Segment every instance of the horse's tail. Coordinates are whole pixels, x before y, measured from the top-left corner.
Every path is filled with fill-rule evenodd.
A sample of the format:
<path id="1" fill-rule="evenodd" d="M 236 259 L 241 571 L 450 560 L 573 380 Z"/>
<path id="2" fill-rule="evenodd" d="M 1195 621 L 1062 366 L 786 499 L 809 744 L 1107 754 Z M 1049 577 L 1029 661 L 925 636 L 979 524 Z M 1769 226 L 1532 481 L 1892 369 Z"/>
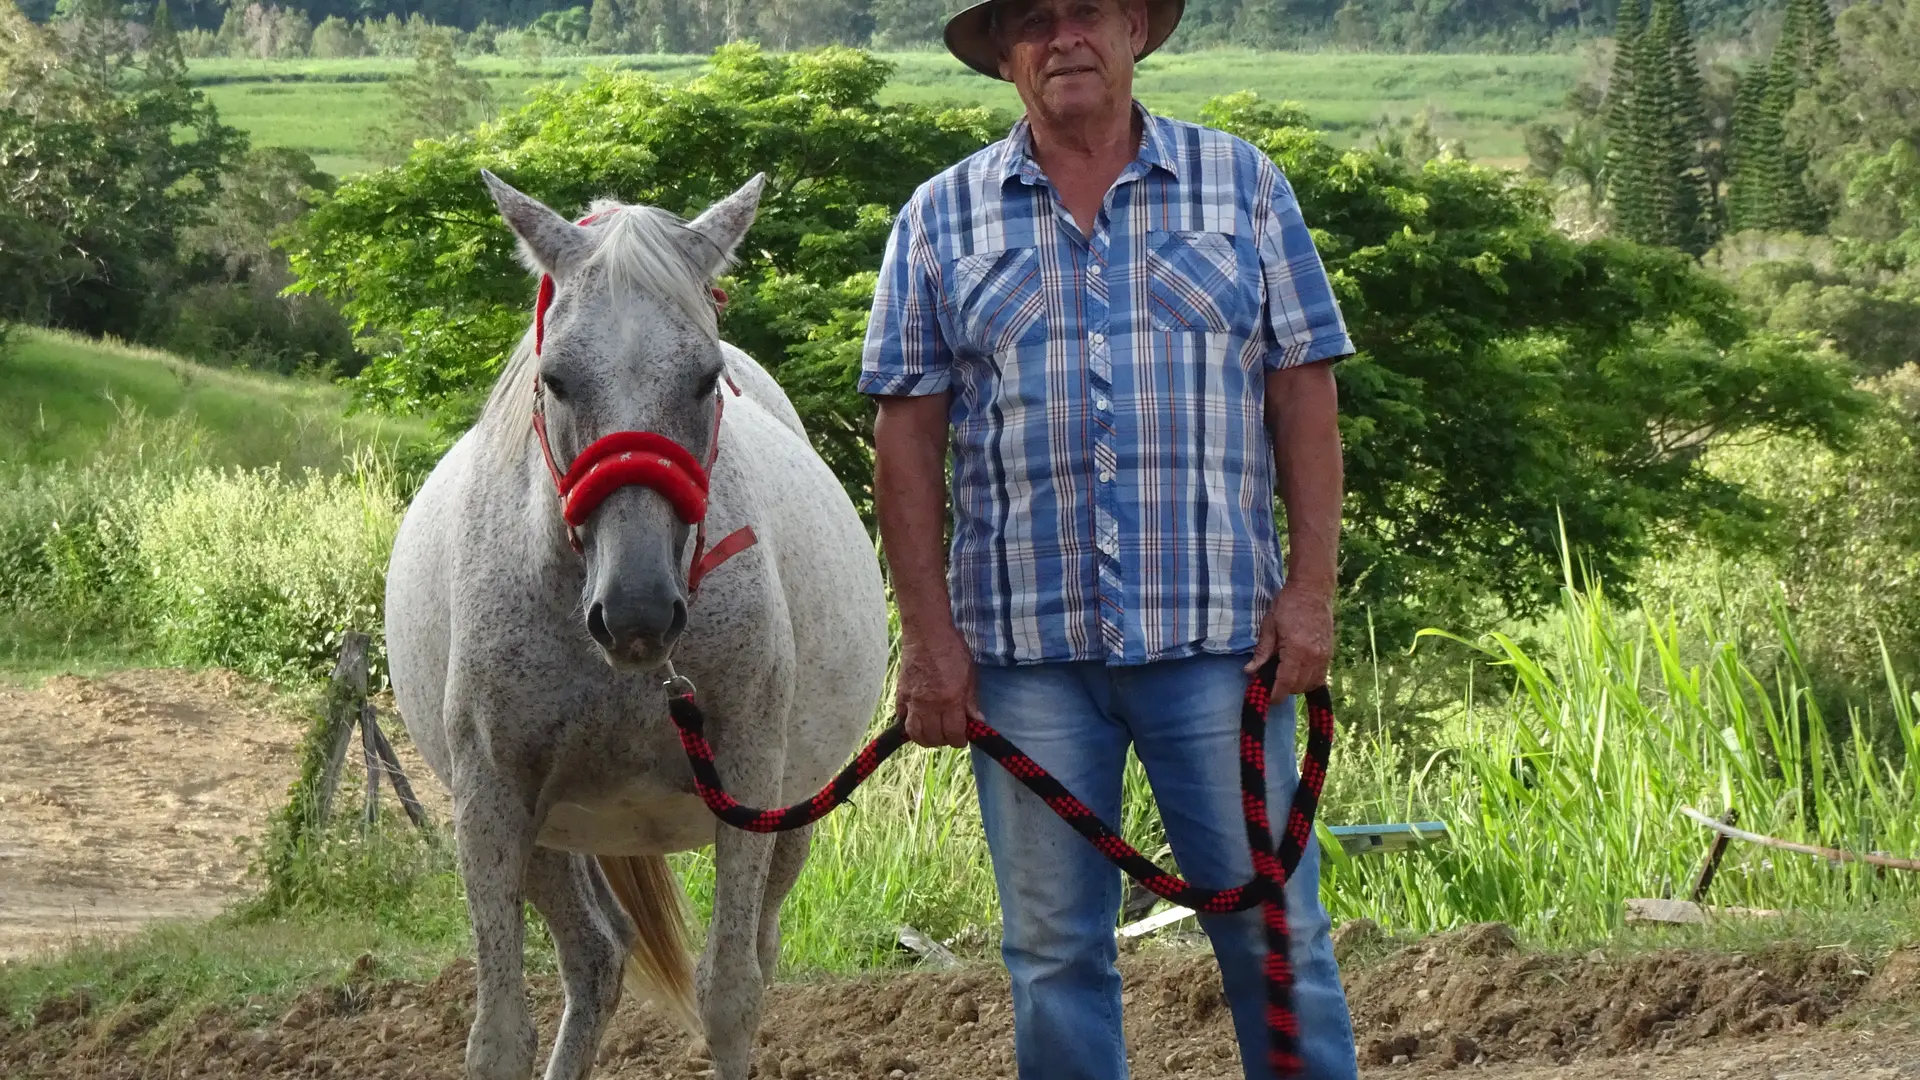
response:
<path id="1" fill-rule="evenodd" d="M 696 1000 L 692 958 L 687 932 L 689 915 L 682 887 L 662 855 L 622 857 L 600 856 L 597 860 L 617 900 L 637 929 L 625 966 L 625 984 L 629 993 L 659 1002 L 694 1035 L 702 1032 Z"/>

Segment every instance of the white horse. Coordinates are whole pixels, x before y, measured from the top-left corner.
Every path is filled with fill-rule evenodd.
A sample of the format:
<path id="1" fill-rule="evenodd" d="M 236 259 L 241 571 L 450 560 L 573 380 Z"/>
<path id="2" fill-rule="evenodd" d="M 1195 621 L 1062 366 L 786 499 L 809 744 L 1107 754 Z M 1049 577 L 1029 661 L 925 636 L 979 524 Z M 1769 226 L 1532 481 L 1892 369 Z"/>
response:
<path id="1" fill-rule="evenodd" d="M 741 800 L 769 807 L 809 795 L 845 761 L 876 709 L 888 653 L 883 587 L 873 546 L 843 489 L 809 445 L 797 415 L 773 379 L 747 355 L 718 340 L 712 284 L 755 217 L 763 178 L 757 177 L 690 223 L 657 208 L 601 202 L 579 226 L 486 173 L 494 200 L 544 284 L 536 326 L 520 344 L 477 423 L 434 469 L 400 526 L 387 579 L 387 638 L 398 707 L 426 761 L 452 791 L 459 860 L 476 939 L 478 1002 L 465 1057 L 473 1080 L 527 1080 L 535 1065 L 536 1031 L 524 997 L 522 899 L 531 900 L 550 925 L 567 1001 L 545 1075 L 548 1080 L 586 1078 L 625 974 L 707 1038 L 718 1080 L 746 1080 L 764 990 L 778 959 L 778 910 L 806 860 L 807 832 L 765 836 L 720 828 L 699 798 L 667 712 L 663 678 L 675 669 L 697 685 L 722 772 Z M 705 524 L 718 537 L 750 525 L 758 541 L 724 562 L 690 595 L 690 513 L 665 487 L 619 486 L 570 531 L 533 420 L 538 409 L 558 473 L 601 437 L 620 431 L 665 435 L 712 468 Z M 712 920 L 696 972 L 686 944 L 684 898 L 663 856 L 713 844 L 716 876 Z"/>

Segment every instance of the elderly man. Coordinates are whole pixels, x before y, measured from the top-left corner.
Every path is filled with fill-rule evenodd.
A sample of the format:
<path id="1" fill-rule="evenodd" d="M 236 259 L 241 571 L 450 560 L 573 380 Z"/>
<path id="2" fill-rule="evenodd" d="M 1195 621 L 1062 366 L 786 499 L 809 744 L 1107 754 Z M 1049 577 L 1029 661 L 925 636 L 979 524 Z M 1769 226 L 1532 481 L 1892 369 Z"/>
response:
<path id="1" fill-rule="evenodd" d="M 969 715 L 995 725 L 1109 822 L 1118 822 L 1128 745 L 1145 765 L 1178 868 L 1202 888 L 1240 884 L 1252 873 L 1239 800 L 1237 726 L 1248 673 L 1278 654 L 1277 699 L 1324 681 L 1331 647 L 1342 474 L 1332 362 L 1353 350 L 1290 185 L 1259 150 L 1224 133 L 1151 115 L 1131 98 L 1134 63 L 1167 40 L 1183 0 L 990 0 L 958 14 L 945 29 L 950 50 L 977 71 L 1015 83 L 1027 113 L 1007 137 L 922 185 L 899 215 L 879 278 L 860 386 L 878 399 L 875 498 L 903 626 L 897 706 L 916 742 L 960 746 Z M 1004 912 L 1004 957 L 1012 979 L 1019 1074 L 1028 1080 L 1116 1080 L 1127 1075 L 1114 927 L 1122 895 L 1118 871 L 1012 777 L 976 753 L 974 773 Z M 1317 889 L 1318 852 L 1310 846 L 1288 890 L 1304 1072 L 1320 1080 L 1356 1076 L 1351 1023 Z M 1259 912 L 1203 919 L 1217 958 L 1248 1078 L 1268 1076 Z M 1284 808 L 1296 784 L 1292 700 L 1275 706 L 1268 736 L 1271 804 Z M 1285 581 L 1273 510 L 1276 485 L 1289 523 Z M 949 439 L 953 461 L 951 569 L 944 549 Z"/>

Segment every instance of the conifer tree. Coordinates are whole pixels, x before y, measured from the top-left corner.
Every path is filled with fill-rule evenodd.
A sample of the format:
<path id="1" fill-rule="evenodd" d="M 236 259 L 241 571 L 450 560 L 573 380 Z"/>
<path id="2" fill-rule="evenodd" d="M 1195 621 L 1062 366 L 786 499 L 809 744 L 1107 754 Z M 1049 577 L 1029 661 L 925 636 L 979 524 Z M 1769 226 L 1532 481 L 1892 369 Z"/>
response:
<path id="1" fill-rule="evenodd" d="M 1729 185 L 1729 224 L 1737 229 L 1820 231 L 1830 215 L 1830 209 L 1812 194 L 1806 182 L 1808 159 L 1806 150 L 1787 137 L 1785 119 L 1800 91 L 1812 85 L 1821 70 L 1835 61 L 1838 50 L 1833 17 L 1824 0 L 1789 0 L 1781 35 L 1766 62 L 1753 64 L 1742 78 L 1734 125 L 1735 160 Z"/>
<path id="2" fill-rule="evenodd" d="M 1702 84 L 1691 29 L 1681 0 L 1655 0 L 1644 26 L 1636 27 L 1640 11 L 1634 0 L 1623 0 L 1619 23 L 1625 31 L 1638 31 L 1619 43 L 1607 112 L 1613 226 L 1621 235 L 1639 242 L 1677 247 L 1698 255 L 1710 244 L 1716 215 L 1715 198 L 1704 163 L 1707 140 Z"/>
<path id="3" fill-rule="evenodd" d="M 146 67 L 148 78 L 159 80 L 177 78 L 186 74 L 186 59 L 172 21 L 167 0 L 158 0 L 151 19 L 147 49 Z"/>

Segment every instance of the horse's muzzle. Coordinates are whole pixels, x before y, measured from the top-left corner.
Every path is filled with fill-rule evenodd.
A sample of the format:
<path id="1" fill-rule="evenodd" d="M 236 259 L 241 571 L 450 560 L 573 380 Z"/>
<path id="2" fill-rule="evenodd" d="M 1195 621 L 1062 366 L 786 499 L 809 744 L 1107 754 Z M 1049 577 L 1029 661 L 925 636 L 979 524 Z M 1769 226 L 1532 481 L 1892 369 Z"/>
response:
<path id="1" fill-rule="evenodd" d="M 687 603 L 676 589 L 671 597 L 661 595 L 648 597 L 617 594 L 591 601 L 586 616 L 587 630 L 615 666 L 652 670 L 664 665 L 687 622 Z"/>

